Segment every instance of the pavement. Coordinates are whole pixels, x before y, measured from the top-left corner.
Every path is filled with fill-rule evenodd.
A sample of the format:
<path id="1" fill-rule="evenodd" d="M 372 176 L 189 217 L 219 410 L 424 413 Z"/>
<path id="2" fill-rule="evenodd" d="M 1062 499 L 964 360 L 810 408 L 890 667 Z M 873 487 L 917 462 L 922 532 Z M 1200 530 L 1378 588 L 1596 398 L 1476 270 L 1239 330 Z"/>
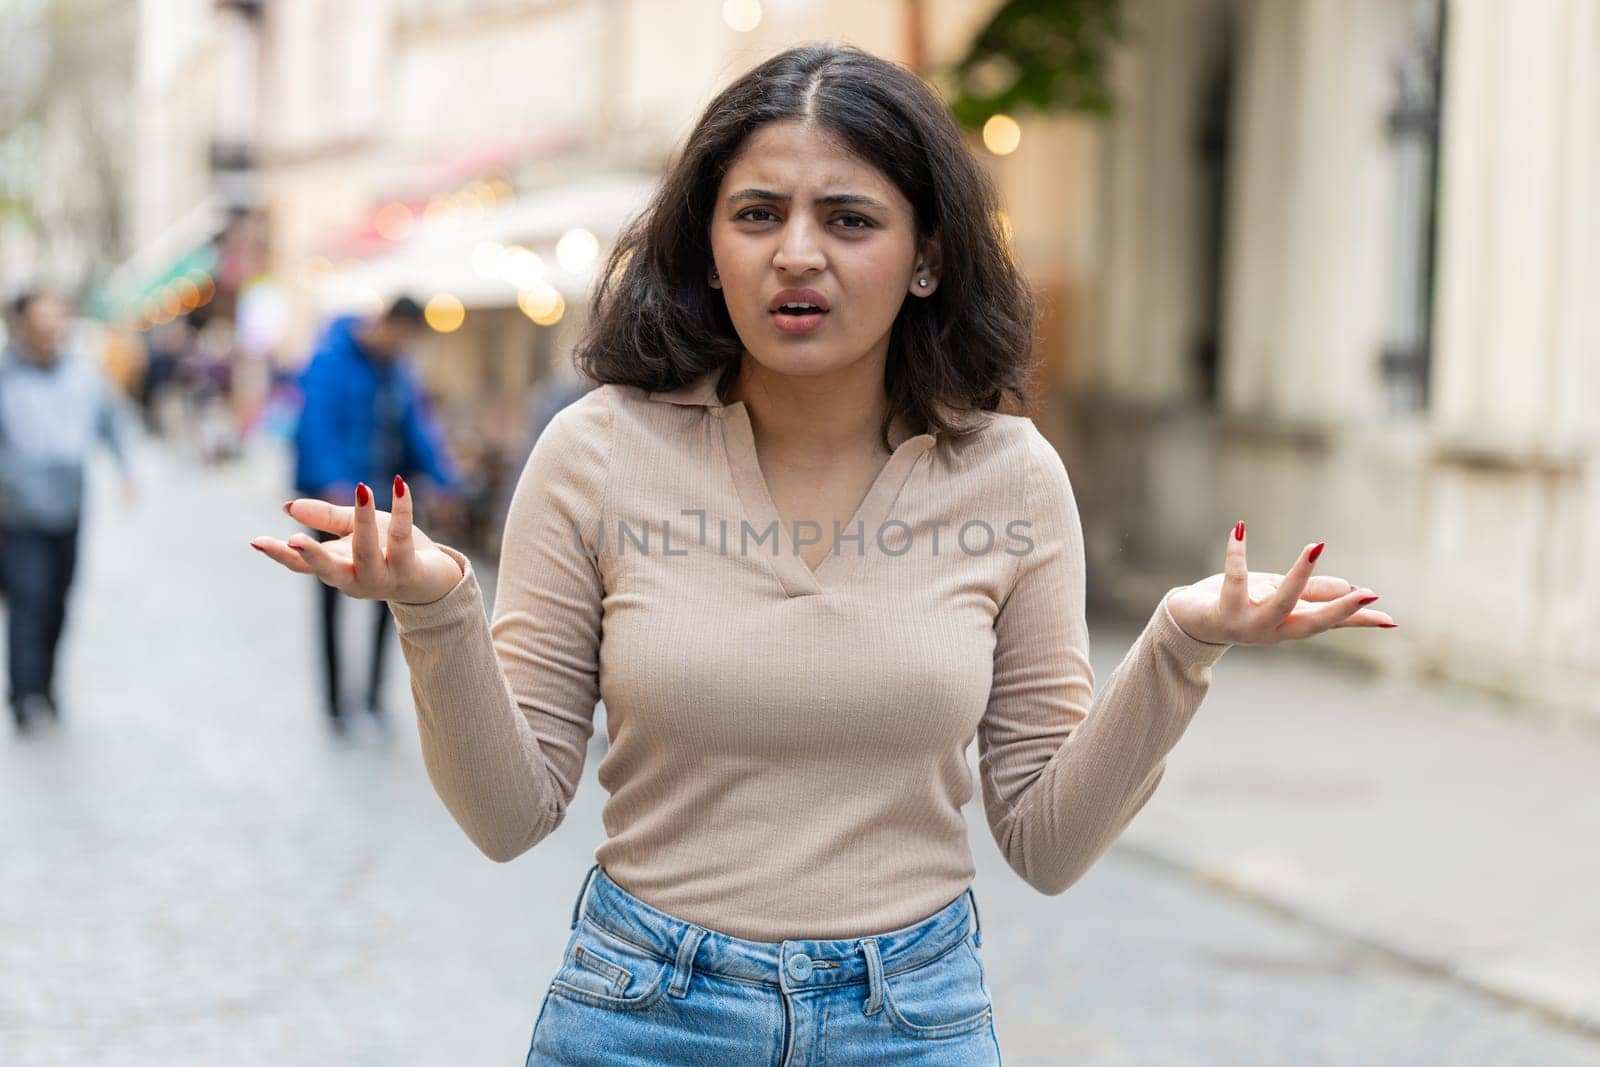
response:
<path id="1" fill-rule="evenodd" d="M 1119 845 L 1205 882 L 1386 952 L 1408 964 L 1600 1036 L 1600 728 L 1600 696 L 1594 723 L 1551 718 L 1462 687 L 1389 679 L 1280 648 L 1234 647 L 1214 667 L 1212 691 L 1169 759 L 1168 775 Z M 1132 632 L 1102 626 L 1095 652 L 1097 678 L 1114 667 Z M 1349 635 L 1386 639 L 1399 631 Z"/>

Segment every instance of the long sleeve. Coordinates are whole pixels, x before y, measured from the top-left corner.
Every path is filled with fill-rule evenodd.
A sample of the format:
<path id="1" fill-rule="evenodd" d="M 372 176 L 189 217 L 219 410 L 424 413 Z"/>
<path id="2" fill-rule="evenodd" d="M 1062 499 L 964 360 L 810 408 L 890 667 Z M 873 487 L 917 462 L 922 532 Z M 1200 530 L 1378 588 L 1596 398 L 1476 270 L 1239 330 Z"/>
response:
<path id="1" fill-rule="evenodd" d="M 987 822 L 1008 864 L 1031 885 L 1045 894 L 1060 894 L 1080 878 L 1107 850 L 1151 796 L 1164 773 L 1166 756 L 1182 735 L 1209 688 L 1211 667 L 1231 645 L 1198 641 L 1179 628 L 1169 610 L 1166 595 L 1124 659 L 1095 693 L 1085 612 L 1085 557 L 1079 513 L 1064 463 L 1050 443 L 1034 429 L 1030 430 L 1027 511 L 1032 550 L 1018 557 L 1016 574 L 995 621 L 994 678 L 978 733 L 980 774 Z"/>
<path id="2" fill-rule="evenodd" d="M 491 858 L 504 862 L 530 849 L 559 825 L 578 786 L 598 700 L 602 586 L 595 546 L 603 513 L 612 428 L 605 393 L 596 393 L 558 413 L 538 440 L 522 472 L 507 515 L 492 623 L 486 618 L 475 573 L 462 553 L 446 549 L 463 567 L 463 579 L 446 596 L 425 605 L 390 604 L 411 674 L 425 766 L 436 791 L 469 838 Z"/>

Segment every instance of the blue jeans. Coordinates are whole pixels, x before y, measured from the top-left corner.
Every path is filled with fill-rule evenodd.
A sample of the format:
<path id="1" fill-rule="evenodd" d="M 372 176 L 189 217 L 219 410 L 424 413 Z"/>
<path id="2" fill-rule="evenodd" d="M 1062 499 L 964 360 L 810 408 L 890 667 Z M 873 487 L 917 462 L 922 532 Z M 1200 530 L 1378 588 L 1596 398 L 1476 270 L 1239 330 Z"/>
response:
<path id="1" fill-rule="evenodd" d="M 865 1064 L 995 1065 L 1001 1063 L 986 976 L 977 950 L 982 941 L 971 888 L 933 915 L 898 930 L 851 939 L 758 942 L 725 935 L 667 915 L 621 889 L 597 864 L 590 869 L 574 909 L 571 938 L 536 1020 L 526 1064 L 635 1066 L 771 1064 L 775 1067 Z"/>

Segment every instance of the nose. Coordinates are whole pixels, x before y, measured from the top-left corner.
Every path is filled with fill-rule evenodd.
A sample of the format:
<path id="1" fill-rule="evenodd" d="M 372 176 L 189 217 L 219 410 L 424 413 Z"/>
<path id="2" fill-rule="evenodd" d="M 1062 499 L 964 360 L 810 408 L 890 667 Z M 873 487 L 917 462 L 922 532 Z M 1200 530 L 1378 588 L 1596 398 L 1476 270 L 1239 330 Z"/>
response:
<path id="1" fill-rule="evenodd" d="M 813 222 L 804 212 L 795 212 L 784 228 L 780 244 L 773 260 L 773 267 L 781 272 L 798 273 L 810 270 L 820 270 L 825 264 L 825 258 L 813 232 Z"/>

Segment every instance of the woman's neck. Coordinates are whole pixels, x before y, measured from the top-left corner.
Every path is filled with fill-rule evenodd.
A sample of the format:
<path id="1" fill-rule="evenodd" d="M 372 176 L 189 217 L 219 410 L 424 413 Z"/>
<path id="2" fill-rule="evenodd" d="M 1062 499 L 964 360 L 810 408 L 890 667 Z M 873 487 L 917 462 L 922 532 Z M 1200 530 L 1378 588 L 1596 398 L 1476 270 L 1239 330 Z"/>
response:
<path id="1" fill-rule="evenodd" d="M 827 460 L 863 450 L 876 454 L 883 452 L 881 426 L 889 404 L 882 385 L 882 362 L 862 361 L 826 375 L 806 376 L 774 374 L 746 356 L 731 388 L 733 401 L 744 401 L 761 451 L 803 461 Z"/>

